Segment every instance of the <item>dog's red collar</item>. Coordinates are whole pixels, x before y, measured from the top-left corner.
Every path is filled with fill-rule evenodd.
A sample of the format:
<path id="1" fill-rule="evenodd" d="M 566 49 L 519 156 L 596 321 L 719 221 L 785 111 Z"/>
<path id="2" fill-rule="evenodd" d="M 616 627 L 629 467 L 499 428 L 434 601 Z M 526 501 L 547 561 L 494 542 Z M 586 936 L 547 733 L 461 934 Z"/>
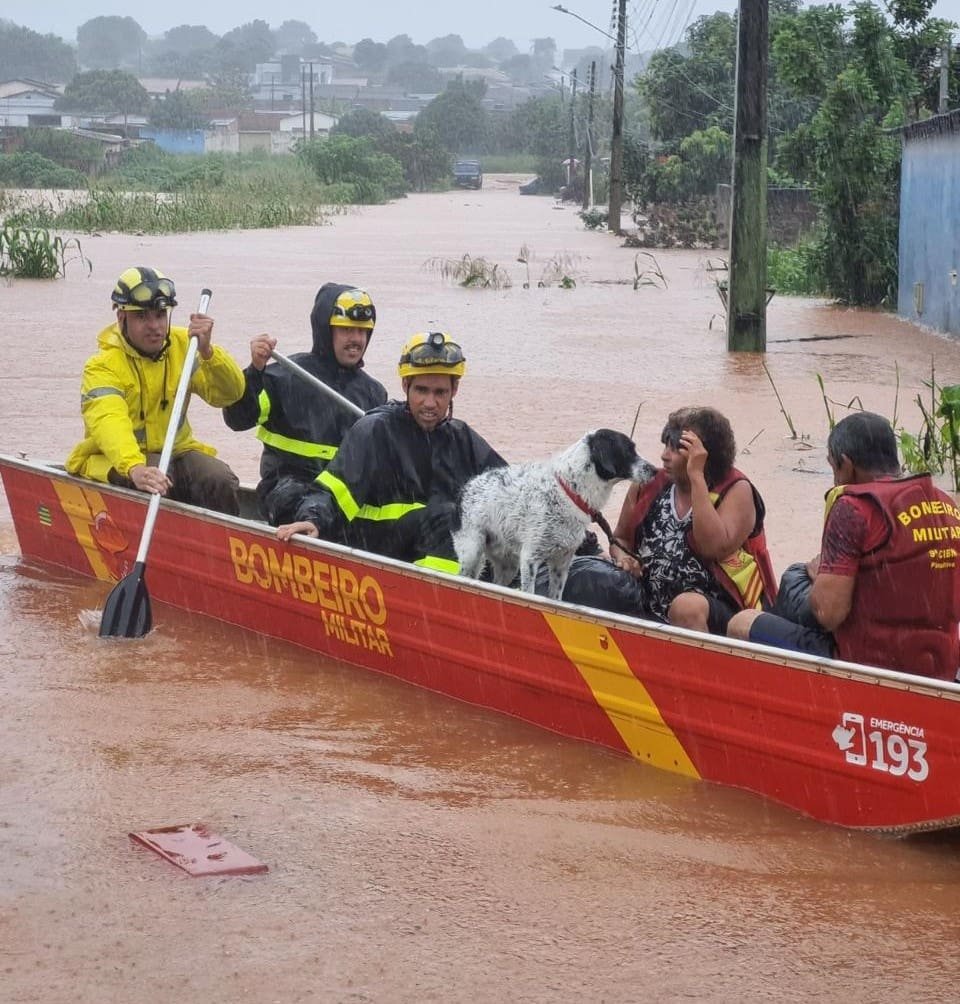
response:
<path id="1" fill-rule="evenodd" d="M 592 509 L 584 499 L 578 494 L 556 474 L 555 476 L 558 483 L 565 493 L 576 506 L 595 521 L 598 514 L 596 510 Z"/>

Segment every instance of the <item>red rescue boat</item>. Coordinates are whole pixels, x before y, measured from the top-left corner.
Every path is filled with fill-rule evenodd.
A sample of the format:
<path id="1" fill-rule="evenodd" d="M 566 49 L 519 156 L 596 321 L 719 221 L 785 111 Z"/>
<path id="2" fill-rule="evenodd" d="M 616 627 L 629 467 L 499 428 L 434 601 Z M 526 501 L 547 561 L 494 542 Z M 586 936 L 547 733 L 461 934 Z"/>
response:
<path id="1" fill-rule="evenodd" d="M 159 510 L 146 576 L 153 599 L 303 646 L 323 656 L 397 677 L 442 694 L 511 715 L 571 738 L 588 741 L 665 770 L 754 791 L 821 821 L 866 830 L 906 832 L 960 825 L 960 685 L 847 663 L 806 657 L 555 602 L 306 538 L 280 544 L 269 526 L 252 519 L 230 517 L 164 500 Z M 104 597 L 133 564 L 148 502 L 143 494 L 75 479 L 57 468 L 0 455 L 0 470 L 23 556 L 104 580 Z"/>

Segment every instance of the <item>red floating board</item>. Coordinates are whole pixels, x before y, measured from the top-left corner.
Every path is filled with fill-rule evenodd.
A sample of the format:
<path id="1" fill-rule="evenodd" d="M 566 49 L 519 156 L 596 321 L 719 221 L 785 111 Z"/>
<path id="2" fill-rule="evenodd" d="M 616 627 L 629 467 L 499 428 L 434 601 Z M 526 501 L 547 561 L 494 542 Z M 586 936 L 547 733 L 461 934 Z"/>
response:
<path id="1" fill-rule="evenodd" d="M 262 873 L 268 871 L 268 866 L 210 830 L 204 824 L 196 823 L 165 827 L 130 833 L 131 838 L 196 877 L 210 875 L 241 875 Z"/>

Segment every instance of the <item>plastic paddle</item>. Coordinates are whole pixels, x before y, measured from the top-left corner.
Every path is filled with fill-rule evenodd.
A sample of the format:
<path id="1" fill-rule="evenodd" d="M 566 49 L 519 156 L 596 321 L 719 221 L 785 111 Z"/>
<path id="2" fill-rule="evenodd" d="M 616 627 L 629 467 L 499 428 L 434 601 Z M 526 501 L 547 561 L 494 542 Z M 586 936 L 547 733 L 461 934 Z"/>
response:
<path id="1" fill-rule="evenodd" d="M 146 559 L 161 499 L 161 494 L 151 494 L 146 517 L 133 569 L 117 583 L 107 598 L 102 614 L 99 632 L 100 637 L 115 637 L 138 638 L 147 634 L 152 628 L 151 605 L 145 577 Z M 186 398 L 198 347 L 197 338 L 191 336 L 177 387 L 158 466 L 159 470 L 166 475 Z M 202 289 L 197 313 L 206 314 L 212 294 L 209 289 Z"/>
<path id="2" fill-rule="evenodd" d="M 289 358 L 274 350 L 270 354 L 275 361 L 334 400 L 357 417 L 361 417 L 365 414 L 364 410 Z"/>

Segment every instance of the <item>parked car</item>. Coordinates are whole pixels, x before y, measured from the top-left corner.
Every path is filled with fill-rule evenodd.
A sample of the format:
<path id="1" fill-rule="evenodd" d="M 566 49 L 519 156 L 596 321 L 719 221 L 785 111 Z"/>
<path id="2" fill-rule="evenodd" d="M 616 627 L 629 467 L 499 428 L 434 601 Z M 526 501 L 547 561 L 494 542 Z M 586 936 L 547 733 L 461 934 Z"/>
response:
<path id="1" fill-rule="evenodd" d="M 454 183 L 459 187 L 478 189 L 482 188 L 483 176 L 480 162 L 475 160 L 458 160 L 454 165 L 453 172 Z"/>
<path id="2" fill-rule="evenodd" d="M 540 194 L 542 191 L 542 182 L 539 176 L 536 176 L 526 182 L 519 185 L 519 193 L 523 195 L 529 195 Z"/>

